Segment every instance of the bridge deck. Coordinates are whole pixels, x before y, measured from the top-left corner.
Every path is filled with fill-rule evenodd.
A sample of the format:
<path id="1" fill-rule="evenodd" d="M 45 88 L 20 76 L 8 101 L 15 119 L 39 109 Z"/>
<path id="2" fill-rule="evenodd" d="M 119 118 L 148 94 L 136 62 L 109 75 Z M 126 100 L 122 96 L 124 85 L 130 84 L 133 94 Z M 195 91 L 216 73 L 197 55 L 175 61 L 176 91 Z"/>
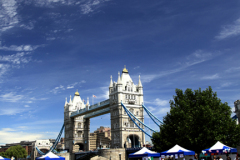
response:
<path id="1" fill-rule="evenodd" d="M 109 109 L 110 104 L 110 100 L 108 99 L 104 101 L 98 103 L 85 108 L 77 111 L 73 112 L 70 117 L 72 118 L 80 116 L 83 116 L 84 114 L 84 118 L 90 118 L 95 117 L 100 115 L 105 114 L 110 112 L 110 107 Z"/>

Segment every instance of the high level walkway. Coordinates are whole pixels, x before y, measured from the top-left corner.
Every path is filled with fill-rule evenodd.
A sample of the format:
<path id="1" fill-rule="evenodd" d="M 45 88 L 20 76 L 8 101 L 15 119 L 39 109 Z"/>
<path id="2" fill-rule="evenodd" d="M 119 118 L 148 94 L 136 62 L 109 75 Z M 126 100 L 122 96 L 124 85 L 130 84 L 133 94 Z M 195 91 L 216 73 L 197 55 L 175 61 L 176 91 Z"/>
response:
<path id="1" fill-rule="evenodd" d="M 78 110 L 74 112 L 72 112 L 70 117 L 72 118 L 80 116 L 85 116 L 82 118 L 91 118 L 95 117 L 108 113 L 110 113 L 110 100 L 108 99 L 106 100 L 93 105 L 87 107 L 83 109 Z"/>

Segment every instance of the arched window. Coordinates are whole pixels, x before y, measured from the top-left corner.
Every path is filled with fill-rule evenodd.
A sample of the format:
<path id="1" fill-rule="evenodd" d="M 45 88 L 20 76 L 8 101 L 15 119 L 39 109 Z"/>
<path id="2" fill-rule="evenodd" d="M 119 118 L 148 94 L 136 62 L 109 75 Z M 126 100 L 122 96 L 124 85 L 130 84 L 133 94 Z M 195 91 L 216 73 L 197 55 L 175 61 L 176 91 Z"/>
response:
<path id="1" fill-rule="evenodd" d="M 78 128 L 82 128 L 82 127 L 81 123 L 78 123 Z"/>
<path id="2" fill-rule="evenodd" d="M 137 117 L 139 113 L 137 110 L 136 113 Z"/>

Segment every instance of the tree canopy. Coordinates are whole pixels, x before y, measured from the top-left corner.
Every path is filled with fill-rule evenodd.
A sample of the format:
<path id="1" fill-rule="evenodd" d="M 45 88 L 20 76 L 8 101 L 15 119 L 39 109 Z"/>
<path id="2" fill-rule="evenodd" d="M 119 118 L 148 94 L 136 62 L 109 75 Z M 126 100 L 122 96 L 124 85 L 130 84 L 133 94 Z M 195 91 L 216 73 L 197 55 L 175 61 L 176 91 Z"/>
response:
<path id="1" fill-rule="evenodd" d="M 2 155 L 4 157 L 11 158 L 12 156 L 16 158 L 16 159 L 21 158 L 26 158 L 27 156 L 27 151 L 20 145 L 15 145 L 17 146 L 12 146 L 8 148 L 5 152 L 1 152 L 0 155 Z"/>
<path id="2" fill-rule="evenodd" d="M 177 144 L 187 149 L 192 150 L 198 153 L 202 150 L 210 147 L 219 141 L 231 147 L 235 147 L 239 144 L 240 140 L 240 126 L 236 124 L 236 121 L 231 119 L 231 109 L 226 102 L 222 103 L 220 99 L 217 97 L 217 93 L 212 91 L 214 90 L 210 87 L 202 91 L 201 89 L 192 91 L 192 89 L 186 89 L 184 93 L 181 89 L 176 89 L 176 94 L 170 102 L 170 112 L 163 119 L 164 124 L 160 126 L 160 132 L 154 133 L 152 137 L 152 141 L 156 150 L 160 152 L 167 150 Z"/>

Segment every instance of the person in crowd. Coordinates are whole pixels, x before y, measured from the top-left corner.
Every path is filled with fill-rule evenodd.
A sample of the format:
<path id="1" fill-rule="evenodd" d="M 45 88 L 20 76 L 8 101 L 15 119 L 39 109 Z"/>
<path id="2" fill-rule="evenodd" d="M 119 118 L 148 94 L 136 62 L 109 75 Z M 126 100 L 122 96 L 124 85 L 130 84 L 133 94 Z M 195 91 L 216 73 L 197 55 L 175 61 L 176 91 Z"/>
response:
<path id="1" fill-rule="evenodd" d="M 228 156 L 227 155 L 227 160 L 231 160 L 232 159 Z"/>
<path id="2" fill-rule="evenodd" d="M 219 156 L 219 160 L 223 160 L 221 156 Z"/>

